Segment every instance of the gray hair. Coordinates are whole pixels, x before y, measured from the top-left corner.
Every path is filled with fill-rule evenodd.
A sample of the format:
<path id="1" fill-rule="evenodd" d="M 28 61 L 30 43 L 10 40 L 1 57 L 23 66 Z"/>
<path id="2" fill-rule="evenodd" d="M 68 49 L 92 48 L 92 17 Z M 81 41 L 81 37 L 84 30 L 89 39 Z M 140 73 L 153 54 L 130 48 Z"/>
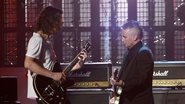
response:
<path id="1" fill-rule="evenodd" d="M 127 22 L 121 27 L 123 31 L 124 30 L 129 29 L 134 29 L 138 31 L 137 33 L 139 33 L 137 35 L 139 39 L 142 39 L 143 37 L 143 30 L 141 26 L 140 26 L 138 21 L 131 20 Z"/>

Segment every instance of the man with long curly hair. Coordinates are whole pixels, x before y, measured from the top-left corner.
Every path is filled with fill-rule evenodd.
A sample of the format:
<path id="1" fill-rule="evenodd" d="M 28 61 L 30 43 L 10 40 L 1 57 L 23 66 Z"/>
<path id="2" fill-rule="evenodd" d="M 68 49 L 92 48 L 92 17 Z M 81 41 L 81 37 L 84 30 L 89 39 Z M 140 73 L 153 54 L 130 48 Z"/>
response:
<path id="1" fill-rule="evenodd" d="M 65 76 L 64 72 L 53 72 L 52 69 L 54 66 L 56 62 L 56 58 L 57 60 L 55 53 L 53 49 L 52 42 L 52 36 L 58 32 L 61 28 L 63 23 L 63 18 L 62 16 L 63 12 L 59 9 L 55 8 L 51 6 L 48 6 L 42 10 L 37 20 L 37 21 L 33 35 L 30 39 L 29 41 L 26 55 L 24 65 L 28 70 L 28 98 L 40 98 L 37 101 L 40 104 L 44 104 L 46 103 L 42 101 L 43 99 L 42 97 L 38 96 L 40 94 L 37 94 L 35 90 L 37 90 L 33 85 L 33 80 L 34 76 L 39 75 L 49 78 L 55 81 L 66 80 L 66 74 Z M 82 64 L 87 57 L 87 56 L 86 52 L 81 52 L 81 54 L 79 58 L 79 60 L 74 66 L 72 69 L 73 70 L 79 69 L 82 65 Z M 69 102 L 64 103 L 67 104 L 69 104 Z"/>

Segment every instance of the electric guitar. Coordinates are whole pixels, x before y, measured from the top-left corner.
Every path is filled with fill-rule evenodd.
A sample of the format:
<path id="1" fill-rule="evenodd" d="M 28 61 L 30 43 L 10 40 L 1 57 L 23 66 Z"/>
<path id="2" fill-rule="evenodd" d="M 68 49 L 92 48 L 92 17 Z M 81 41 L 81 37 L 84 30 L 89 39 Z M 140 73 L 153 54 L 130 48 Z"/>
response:
<path id="1" fill-rule="evenodd" d="M 113 85 L 113 92 L 111 100 L 110 98 L 110 103 L 108 104 L 119 104 L 119 99 L 122 89 L 120 86 Z M 113 73 L 113 79 L 116 80 L 118 79 L 118 69 L 115 69 Z"/>
<path id="2" fill-rule="evenodd" d="M 66 100 L 66 88 L 74 84 L 74 82 L 72 82 L 68 79 L 64 80 L 61 79 L 61 81 L 56 81 L 50 78 L 43 76 L 39 75 L 35 75 L 33 78 L 33 83 L 34 89 L 39 99 L 39 100 L 43 102 L 43 104 L 65 104 Z M 66 76 L 70 73 L 72 69 L 79 60 L 78 57 L 80 56 L 80 52 L 73 60 L 63 71 Z M 60 64 L 59 63 L 55 63 L 55 64 L 51 71 L 54 72 L 61 72 L 60 68 Z M 87 42 L 84 47 L 81 51 L 89 52 L 90 48 L 90 43 Z"/>

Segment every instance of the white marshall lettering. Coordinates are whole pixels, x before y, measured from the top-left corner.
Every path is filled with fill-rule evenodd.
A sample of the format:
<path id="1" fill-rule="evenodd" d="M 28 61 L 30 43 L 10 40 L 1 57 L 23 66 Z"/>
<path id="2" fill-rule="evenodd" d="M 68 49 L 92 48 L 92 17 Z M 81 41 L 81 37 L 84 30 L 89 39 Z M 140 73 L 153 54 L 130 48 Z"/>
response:
<path id="1" fill-rule="evenodd" d="M 72 74 L 71 77 L 90 77 L 91 73 L 90 71 L 86 72 L 81 72 Z"/>
<path id="2" fill-rule="evenodd" d="M 160 71 L 155 71 L 153 72 L 153 76 L 168 76 L 169 71 L 167 70 L 163 71 L 164 72 Z"/>

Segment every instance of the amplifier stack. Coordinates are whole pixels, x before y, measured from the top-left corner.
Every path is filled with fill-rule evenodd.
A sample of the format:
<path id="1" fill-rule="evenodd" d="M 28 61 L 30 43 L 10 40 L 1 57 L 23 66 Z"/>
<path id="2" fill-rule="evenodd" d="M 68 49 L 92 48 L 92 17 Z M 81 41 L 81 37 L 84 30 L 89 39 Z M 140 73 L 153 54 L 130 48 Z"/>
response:
<path id="1" fill-rule="evenodd" d="M 185 104 L 185 69 L 185 61 L 156 61 L 154 65 L 153 80 L 153 92 L 154 96 L 155 104 Z"/>
<path id="2" fill-rule="evenodd" d="M 109 104 L 109 101 L 112 94 L 111 94 L 112 92 L 111 87 L 112 87 L 109 82 L 112 74 L 112 64 L 109 62 L 98 62 L 94 63 L 85 63 L 83 67 L 79 70 L 72 72 L 69 77 L 75 81 L 74 85 L 67 89 L 69 98 L 72 104 L 76 104 L 77 101 L 80 104 L 87 104 L 88 101 L 88 104 Z M 61 63 L 62 70 L 63 69 L 69 64 L 67 63 Z"/>
<path id="3" fill-rule="evenodd" d="M 153 87 L 156 88 L 172 88 L 176 87 L 183 88 L 185 87 L 185 61 L 155 61 L 154 63 L 153 80 Z M 113 66 L 112 70 L 113 69 L 120 69 L 120 66 Z"/>
<path id="4" fill-rule="evenodd" d="M 75 80 L 75 84 L 68 89 L 69 98 L 72 104 L 76 104 L 76 102 L 80 102 L 80 104 L 91 104 L 109 104 L 109 101 L 112 95 L 112 87 L 110 84 L 109 80 L 112 75 L 112 72 L 114 72 L 114 70 L 120 69 L 120 66 L 112 66 L 112 64 L 108 62 L 99 62 L 95 63 L 85 63 L 85 64 L 81 69 L 76 71 L 72 73 L 69 77 Z M 180 99 L 185 96 L 185 61 L 156 61 L 154 62 L 153 83 L 153 92 L 154 96 L 155 104 L 185 104 L 185 103 L 184 99 Z M 66 63 L 61 63 L 61 67 L 64 68 L 69 64 Z"/>
<path id="5" fill-rule="evenodd" d="M 169 87 L 167 88 L 172 87 L 170 88 L 177 87 L 181 88 L 185 87 L 185 61 L 156 61 L 154 65 L 153 80 L 153 87 Z"/>

